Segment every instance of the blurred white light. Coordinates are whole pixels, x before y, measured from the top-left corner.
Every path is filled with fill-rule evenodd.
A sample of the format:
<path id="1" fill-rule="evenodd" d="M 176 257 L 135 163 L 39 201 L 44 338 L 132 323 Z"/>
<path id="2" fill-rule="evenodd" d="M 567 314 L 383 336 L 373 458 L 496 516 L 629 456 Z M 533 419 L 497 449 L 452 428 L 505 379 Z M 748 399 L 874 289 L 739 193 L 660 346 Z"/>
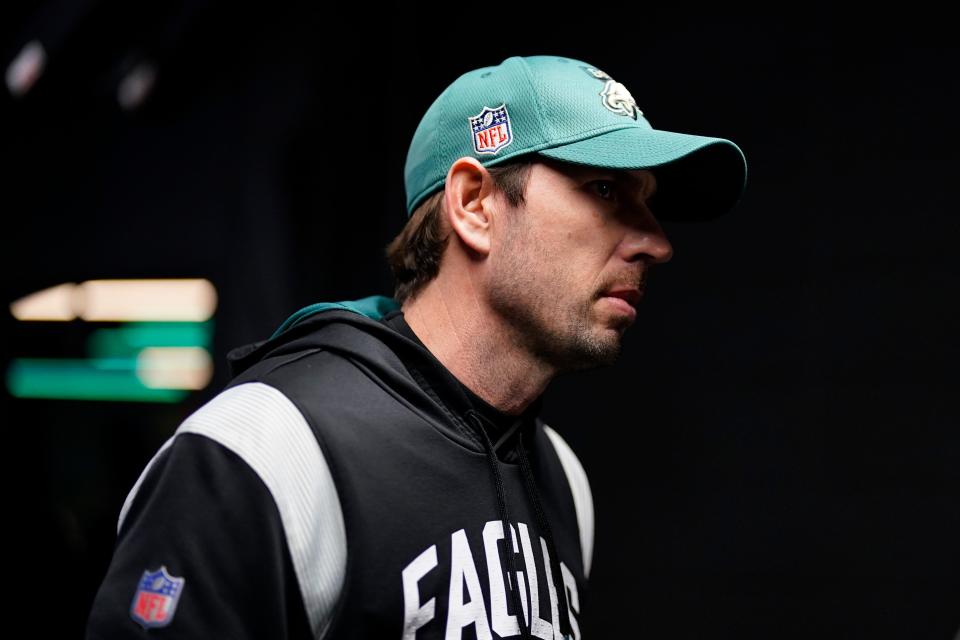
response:
<path id="1" fill-rule="evenodd" d="M 207 320 L 213 315 L 217 301 L 216 290 L 207 279 L 165 279 L 161 280 L 90 280 L 80 285 L 84 293 L 84 302 L 80 318 L 89 321 L 187 321 L 202 322 Z"/>
<path id="2" fill-rule="evenodd" d="M 38 321 L 67 321 L 72 320 L 76 317 L 75 296 L 76 285 L 72 283 L 65 283 L 30 294 L 10 304 L 11 315 L 21 321 L 31 320 Z"/>
<path id="3" fill-rule="evenodd" d="M 151 91 L 155 83 L 156 77 L 156 67 L 148 62 L 142 62 L 134 67 L 120 82 L 117 89 L 117 99 L 120 106 L 124 109 L 130 111 L 136 109 L 144 101 Z"/>
<path id="4" fill-rule="evenodd" d="M 211 282 L 205 279 L 147 279 L 141 280 L 91 280 L 78 285 L 67 283 L 31 294 L 10 304 L 11 312 L 18 320 L 48 321 L 53 320 L 67 321 L 79 317 L 87 321 L 181 321 L 204 322 L 213 316 L 217 303 L 217 293 Z"/>
<path id="5" fill-rule="evenodd" d="M 26 94 L 43 73 L 47 58 L 45 49 L 39 41 L 33 40 L 26 44 L 19 53 L 7 67 L 5 78 L 7 88 L 14 97 L 20 97 Z"/>
<path id="6" fill-rule="evenodd" d="M 205 388 L 212 377 L 213 369 L 211 356 L 205 349 L 196 347 L 149 347 L 140 351 L 137 357 L 136 374 L 145 386 L 153 388 L 199 390 Z"/>

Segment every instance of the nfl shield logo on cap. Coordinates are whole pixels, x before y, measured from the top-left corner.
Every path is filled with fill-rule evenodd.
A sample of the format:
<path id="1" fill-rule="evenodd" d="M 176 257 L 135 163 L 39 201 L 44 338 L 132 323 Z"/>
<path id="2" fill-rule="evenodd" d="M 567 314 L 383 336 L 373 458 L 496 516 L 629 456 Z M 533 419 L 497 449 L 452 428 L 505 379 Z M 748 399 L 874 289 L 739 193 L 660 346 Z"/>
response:
<path id="1" fill-rule="evenodd" d="M 185 582 L 185 578 L 172 576 L 167 571 L 164 565 L 154 571 L 145 571 L 140 581 L 132 603 L 130 613 L 133 619 L 145 628 L 154 628 L 167 626 L 172 621 L 178 601 Z"/>
<path id="2" fill-rule="evenodd" d="M 478 115 L 469 117 L 473 140 L 473 146 L 476 154 L 495 154 L 501 149 L 509 145 L 513 140 L 511 123 L 505 104 L 493 108 L 485 107 Z"/>

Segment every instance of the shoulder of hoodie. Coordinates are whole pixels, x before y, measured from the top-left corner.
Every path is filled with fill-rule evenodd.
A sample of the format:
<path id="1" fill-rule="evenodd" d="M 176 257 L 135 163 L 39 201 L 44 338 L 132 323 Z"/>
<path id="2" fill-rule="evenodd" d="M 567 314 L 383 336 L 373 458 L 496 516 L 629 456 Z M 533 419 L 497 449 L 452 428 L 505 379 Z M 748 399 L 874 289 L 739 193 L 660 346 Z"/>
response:
<path id="1" fill-rule="evenodd" d="M 174 433 L 155 454 L 131 491 L 121 513 L 118 531 L 138 489 L 154 465 L 163 460 L 167 450 L 185 434 L 203 436 L 236 455 L 235 459 L 253 470 L 267 487 L 278 509 L 285 530 L 307 536 L 306 540 L 288 540 L 293 554 L 299 549 L 337 549 L 330 564 L 340 573 L 346 549 L 342 509 L 333 477 L 314 427 L 289 386 L 299 379 L 306 381 L 321 378 L 336 386 L 342 385 L 342 366 L 353 367 L 345 357 L 323 346 L 316 346 L 316 336 L 341 324 L 304 322 L 287 336 L 286 348 L 262 358 L 236 376 L 218 393 L 183 420 Z M 344 311 L 329 311 L 329 319 L 344 315 L 348 320 L 357 320 L 360 314 Z M 324 530 L 303 529 L 303 522 L 331 522 Z M 317 513 L 329 514 L 329 519 L 311 517 Z M 378 325 L 377 321 L 363 317 L 361 322 Z M 352 332 L 361 336 L 365 331 L 358 329 Z"/>
<path id="2" fill-rule="evenodd" d="M 289 556 L 311 626 L 316 635 L 328 626 L 345 580 L 347 547 L 343 514 L 334 480 L 318 443 L 300 410 L 280 390 L 255 380 L 226 388 L 186 417 L 146 465 L 124 502 L 117 524 L 118 537 L 123 537 L 132 525 L 126 520 L 138 518 L 154 504 L 153 493 L 180 489 L 177 485 L 180 475 L 187 475 L 200 463 L 208 470 L 203 474 L 213 484 L 243 482 L 251 470 L 266 488 L 276 510 L 263 511 L 245 503 L 237 512 L 249 512 L 252 527 L 268 526 L 268 522 L 279 518 Z M 223 452 L 222 463 L 213 469 L 202 463 L 211 446 Z M 175 517 L 189 522 L 190 513 L 178 513 Z M 198 503 L 188 507 L 201 510 L 210 506 Z"/>

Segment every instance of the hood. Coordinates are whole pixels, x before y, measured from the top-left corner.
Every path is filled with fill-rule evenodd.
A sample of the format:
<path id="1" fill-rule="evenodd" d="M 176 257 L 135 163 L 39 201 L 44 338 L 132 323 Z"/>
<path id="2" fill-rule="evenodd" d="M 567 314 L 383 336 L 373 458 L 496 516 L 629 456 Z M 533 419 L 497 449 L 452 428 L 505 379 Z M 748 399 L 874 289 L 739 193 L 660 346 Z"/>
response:
<path id="1" fill-rule="evenodd" d="M 317 303 L 301 308 L 285 320 L 274 332 L 270 338 L 237 347 L 229 351 L 227 357 L 230 376 L 233 379 L 264 358 L 290 351 L 284 348 L 305 335 L 307 327 L 312 331 L 324 325 L 335 323 L 344 323 L 355 326 L 362 331 L 369 331 L 389 341 L 390 328 L 382 325 L 379 321 L 389 313 L 400 309 L 400 305 L 392 298 L 379 295 L 375 295 L 353 301 L 327 302 Z M 325 346 L 321 339 L 316 346 Z M 306 346 L 302 342 L 297 346 Z M 337 313 L 345 311 L 350 313 Z"/>
<path id="2" fill-rule="evenodd" d="M 357 300 L 316 303 L 300 309 L 285 320 L 268 339 L 234 348 L 227 355 L 231 378 L 237 377 L 265 358 L 319 349 L 338 353 L 407 397 L 413 405 L 426 414 L 451 437 L 468 447 L 486 454 L 504 530 L 509 530 L 509 501 L 505 493 L 500 464 L 512 458 L 519 462 L 525 481 L 527 496 L 534 507 L 540 530 L 544 533 L 549 548 L 554 580 L 562 579 L 553 537 L 541 505 L 541 500 L 525 449 L 533 440 L 543 396 L 538 398 L 519 416 L 505 424 L 497 424 L 473 401 L 453 374 L 421 343 L 406 336 L 391 323 L 400 312 L 400 306 L 394 298 L 376 295 Z M 564 634 L 570 634 L 565 587 L 560 583 L 555 585 L 559 599 L 561 629 Z M 510 588 L 515 610 L 520 611 L 519 590 Z M 514 555 L 507 553 L 506 564 L 514 574 Z M 521 625 L 523 638 L 531 638 L 529 630 Z"/>

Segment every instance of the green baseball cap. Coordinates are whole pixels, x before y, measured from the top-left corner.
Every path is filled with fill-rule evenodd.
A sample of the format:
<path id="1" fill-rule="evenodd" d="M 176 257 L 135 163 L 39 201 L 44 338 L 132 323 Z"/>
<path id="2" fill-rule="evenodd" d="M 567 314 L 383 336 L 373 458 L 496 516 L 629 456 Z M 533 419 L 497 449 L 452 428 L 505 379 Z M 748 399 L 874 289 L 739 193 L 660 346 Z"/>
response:
<path id="1" fill-rule="evenodd" d="M 498 65 L 480 68 L 464 73 L 443 91 L 426 112 L 414 134 L 407 155 L 404 174 L 408 216 L 430 195 L 443 187 L 450 166 L 462 156 L 474 157 L 487 167 L 524 154 L 534 153 L 565 162 L 615 169 L 651 169 L 657 179 L 658 191 L 649 203 L 658 219 L 707 220 L 729 211 L 740 199 L 746 187 L 747 167 L 744 154 L 737 145 L 726 139 L 653 129 L 627 88 L 599 69 L 581 60 L 558 56 L 509 57 Z"/>

